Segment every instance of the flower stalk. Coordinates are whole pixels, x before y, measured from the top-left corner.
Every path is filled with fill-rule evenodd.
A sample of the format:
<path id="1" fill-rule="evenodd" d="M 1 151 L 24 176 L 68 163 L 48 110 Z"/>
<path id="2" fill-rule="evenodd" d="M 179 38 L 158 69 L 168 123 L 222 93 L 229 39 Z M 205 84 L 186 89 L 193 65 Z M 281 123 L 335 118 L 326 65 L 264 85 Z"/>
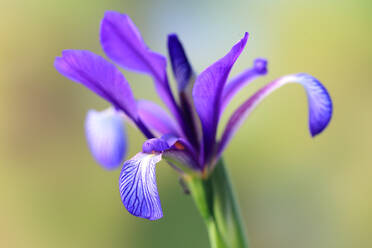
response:
<path id="1" fill-rule="evenodd" d="M 249 246 L 246 238 L 244 225 L 230 179 L 224 163 L 223 159 L 220 159 L 212 173 L 205 179 L 197 176 L 186 178 L 186 182 L 197 207 L 203 218 L 206 224 L 209 236 L 210 243 L 212 248 L 245 248 Z"/>

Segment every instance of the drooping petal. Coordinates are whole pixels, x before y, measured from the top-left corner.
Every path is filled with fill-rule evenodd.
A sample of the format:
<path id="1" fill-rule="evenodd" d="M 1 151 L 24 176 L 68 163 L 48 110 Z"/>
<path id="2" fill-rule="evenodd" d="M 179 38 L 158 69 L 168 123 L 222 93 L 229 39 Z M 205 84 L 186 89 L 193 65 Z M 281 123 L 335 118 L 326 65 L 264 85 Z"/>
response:
<path id="1" fill-rule="evenodd" d="M 193 73 L 192 69 L 182 45 L 176 34 L 170 34 L 168 37 L 168 50 L 174 75 L 176 80 L 178 84 L 178 89 L 180 92 L 185 90 L 185 89 L 190 82 L 190 78 L 191 78 Z"/>
<path id="2" fill-rule="evenodd" d="M 267 74 L 267 60 L 262 58 L 257 58 L 254 62 L 253 67 L 248 69 L 231 80 L 227 83 L 223 91 L 221 113 L 223 110 L 228 104 L 236 93 L 242 88 L 251 82 L 255 79 L 260 76 L 263 76 Z"/>
<path id="3" fill-rule="evenodd" d="M 74 81 L 82 84 L 109 102 L 115 107 L 123 111 L 143 133 L 148 138 L 154 137 L 147 127 L 143 125 L 142 121 L 138 119 L 137 104 L 129 85 L 125 78 L 115 66 L 99 56 L 89 51 L 75 50 L 67 50 L 62 52 L 62 57 L 57 57 L 54 64 L 57 70 L 63 75 Z"/>
<path id="4" fill-rule="evenodd" d="M 307 94 L 309 109 L 309 126 L 310 132 L 313 137 L 322 132 L 327 126 L 331 120 L 333 108 L 330 96 L 326 89 L 317 79 L 310 75 L 302 73 L 300 74 L 295 74 L 282 77 L 268 84 L 262 88 L 246 101 L 233 113 L 224 130 L 218 150 L 220 155 L 236 131 L 247 117 L 264 98 L 272 92 L 282 86 L 288 83 L 300 83 L 305 89 Z"/>
<path id="5" fill-rule="evenodd" d="M 54 64 L 56 69 L 63 75 L 74 81 L 82 84 L 112 104 L 126 113 L 131 119 L 137 119 L 137 108 L 135 100 L 129 85 L 125 78 L 116 67 L 101 57 L 89 51 L 73 50 L 67 50 L 62 52 L 62 57 L 57 57 Z"/>
<path id="6" fill-rule="evenodd" d="M 114 169 L 118 167 L 124 159 L 127 149 L 126 133 L 125 130 L 122 117 L 113 109 L 107 109 L 107 110 L 100 112 L 91 109 L 87 114 L 85 124 L 86 138 L 91 152 L 96 161 L 106 169 Z"/>
<path id="7" fill-rule="evenodd" d="M 160 97 L 175 116 L 178 122 L 182 123 L 179 109 L 172 94 L 168 81 L 166 73 L 166 59 L 165 57 L 150 50 L 144 42 L 137 28 L 132 21 L 127 15 L 112 11 L 107 11 L 102 21 L 101 26 L 100 38 L 103 49 L 109 58 L 128 70 L 132 70 L 150 75 L 154 80 L 156 89 Z"/>
<path id="8" fill-rule="evenodd" d="M 150 130 L 154 131 L 160 135 L 167 134 L 172 134 L 178 136 L 182 134 L 178 125 L 170 115 L 162 108 L 158 105 L 150 101 L 144 100 L 138 100 L 137 103 L 139 117 Z"/>
<path id="9" fill-rule="evenodd" d="M 229 51 L 229 53 L 202 72 L 197 78 L 192 93 L 196 110 L 199 116 L 202 125 L 203 133 L 203 152 L 201 156 L 204 157 L 202 160 L 208 161 L 214 147 L 215 139 L 220 113 L 222 93 L 230 71 L 235 62 L 245 46 L 248 38 L 248 33 L 245 33 L 244 37 Z"/>
<path id="10" fill-rule="evenodd" d="M 161 159 L 162 154 L 155 154 L 139 153 L 124 163 L 119 179 L 119 188 L 122 201 L 125 207 L 132 215 L 152 220 L 157 220 L 163 216 L 161 205 L 157 188 L 155 166 Z"/>
<path id="11" fill-rule="evenodd" d="M 119 188 L 122 201 L 127 210 L 133 215 L 151 220 L 155 220 L 161 218 L 163 215 L 157 188 L 155 168 L 157 163 L 163 158 L 165 158 L 169 164 L 177 169 L 178 172 L 183 173 L 185 169 L 186 171 L 200 170 L 195 161 L 188 148 L 188 144 L 183 139 L 170 135 L 166 135 L 160 138 L 155 138 L 147 140 L 143 145 L 143 152 L 140 152 L 131 159 L 125 162 L 119 178 Z"/>

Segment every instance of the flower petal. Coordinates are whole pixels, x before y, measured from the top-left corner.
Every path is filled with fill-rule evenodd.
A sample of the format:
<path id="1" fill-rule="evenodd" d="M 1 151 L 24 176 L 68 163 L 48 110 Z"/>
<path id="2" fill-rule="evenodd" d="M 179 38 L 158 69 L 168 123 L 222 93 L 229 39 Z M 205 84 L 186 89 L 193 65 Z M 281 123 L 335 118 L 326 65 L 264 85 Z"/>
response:
<path id="1" fill-rule="evenodd" d="M 223 97 L 221 111 L 222 112 L 224 108 L 225 108 L 236 93 L 242 88 L 246 85 L 253 81 L 255 79 L 260 76 L 263 76 L 267 74 L 267 60 L 262 58 L 257 58 L 254 62 L 254 63 L 253 67 L 248 69 L 231 80 L 227 83 L 223 91 Z"/>
<path id="2" fill-rule="evenodd" d="M 55 61 L 55 68 L 63 75 L 74 81 L 82 84 L 112 104 L 126 113 L 130 117 L 133 119 L 137 119 L 137 109 L 135 100 L 129 85 L 125 78 L 116 67 L 101 57 L 89 51 L 73 50 L 67 50 L 62 52 L 62 57 L 57 57 Z"/>
<path id="3" fill-rule="evenodd" d="M 219 122 L 221 103 L 222 93 L 230 71 L 236 60 L 244 48 L 248 38 L 248 33 L 245 33 L 244 37 L 229 51 L 229 53 L 202 72 L 196 79 L 192 94 L 193 95 L 194 103 L 202 125 L 203 133 L 203 144 L 204 148 L 200 149 L 204 152 L 202 154 L 203 160 L 208 161 L 213 150 L 217 128 L 218 120 Z"/>
<path id="4" fill-rule="evenodd" d="M 170 148 L 170 147 L 166 141 L 160 138 L 153 138 L 144 142 L 142 149 L 144 153 L 161 153 Z"/>
<path id="5" fill-rule="evenodd" d="M 202 169 L 195 158 L 191 156 L 190 152 L 186 150 L 174 149 L 168 149 L 170 150 L 166 150 L 163 154 L 163 157 L 167 162 L 173 164 L 171 165 L 179 169 L 183 172 L 201 171 Z"/>
<path id="6" fill-rule="evenodd" d="M 112 109 L 107 109 L 107 110 L 100 112 L 91 109 L 87 114 L 85 124 L 86 137 L 91 152 L 96 161 L 106 169 L 115 169 L 120 165 L 125 156 L 127 149 L 126 134 L 122 118 L 119 113 Z"/>
<path id="7" fill-rule="evenodd" d="M 127 69 L 147 74 L 153 77 L 155 83 L 155 87 L 160 97 L 176 118 L 180 125 L 182 123 L 182 117 L 179 109 L 170 89 L 166 73 L 166 59 L 165 57 L 150 50 L 144 42 L 137 28 L 132 21 L 127 15 L 112 11 L 107 11 L 102 21 L 100 34 L 101 44 L 108 57 L 123 67 Z"/>
<path id="8" fill-rule="evenodd" d="M 169 162 L 185 171 L 198 170 L 202 169 L 198 161 L 197 153 L 191 144 L 186 140 L 182 138 L 179 138 L 175 136 L 167 134 L 162 136 L 161 139 L 168 143 L 169 148 L 162 151 L 163 153 L 163 158 Z"/>
<path id="9" fill-rule="evenodd" d="M 132 215 L 152 220 L 156 220 L 162 217 L 163 215 L 156 182 L 156 173 L 155 169 L 156 165 L 161 159 L 161 154 L 153 154 L 139 153 L 124 163 L 119 179 L 119 188 L 122 201 L 125 207 Z"/>
<path id="10" fill-rule="evenodd" d="M 199 147 L 202 136 L 202 132 L 200 122 L 193 103 L 192 90 L 194 85 L 195 79 L 195 75 L 190 64 L 188 60 L 185 52 L 181 43 L 176 34 L 170 34 L 168 37 L 168 50 L 174 75 L 176 80 L 178 84 L 179 102 L 181 107 L 183 111 L 183 119 L 185 124 L 184 133 L 188 139 L 195 147 Z"/>
<path id="11" fill-rule="evenodd" d="M 175 78 L 178 84 L 178 89 L 180 92 L 185 90 L 185 89 L 190 81 L 190 77 L 191 78 L 193 73 L 192 69 L 182 45 L 178 38 L 176 34 L 172 34 L 168 36 L 168 49 L 172 67 Z"/>
<path id="12" fill-rule="evenodd" d="M 144 100 L 137 101 L 138 113 L 140 118 L 149 129 L 156 132 L 160 135 L 167 134 L 171 134 L 179 136 L 181 133 L 177 123 L 174 120 L 165 110 L 158 105 L 150 101 Z"/>
<path id="13" fill-rule="evenodd" d="M 295 74 L 282 77 L 268 84 L 255 93 L 255 94 L 243 103 L 232 115 L 224 130 L 218 150 L 218 153 L 221 154 L 227 144 L 233 136 L 237 129 L 261 101 L 272 92 L 282 86 L 288 83 L 294 83 L 296 82 L 300 84 L 305 88 L 307 95 L 309 107 L 309 126 L 310 132 L 313 137 L 322 132 L 327 126 L 331 120 L 333 108 L 330 96 L 325 87 L 315 78 L 307 74 L 302 73 L 300 74 Z"/>
<path id="14" fill-rule="evenodd" d="M 129 70 L 132 70 L 151 75 L 159 79 L 159 81 L 163 81 L 165 75 L 166 59 L 161 55 L 151 51 L 146 45 L 141 36 L 137 28 L 128 15 L 112 11 L 107 11 L 102 21 L 100 35 L 101 42 L 103 49 L 109 58 L 125 68 Z"/>

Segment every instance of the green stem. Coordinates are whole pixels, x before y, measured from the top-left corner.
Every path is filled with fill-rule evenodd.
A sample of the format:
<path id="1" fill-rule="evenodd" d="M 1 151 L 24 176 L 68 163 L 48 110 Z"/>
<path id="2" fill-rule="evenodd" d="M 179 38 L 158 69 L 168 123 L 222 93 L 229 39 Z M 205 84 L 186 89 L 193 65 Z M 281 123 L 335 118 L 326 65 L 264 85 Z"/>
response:
<path id="1" fill-rule="evenodd" d="M 211 175 L 206 180 L 196 176 L 188 178 L 186 181 L 196 204 L 207 226 L 211 247 L 216 248 L 244 248 L 248 247 L 244 227 L 237 202 L 234 194 L 229 176 L 222 159 L 220 159 Z"/>

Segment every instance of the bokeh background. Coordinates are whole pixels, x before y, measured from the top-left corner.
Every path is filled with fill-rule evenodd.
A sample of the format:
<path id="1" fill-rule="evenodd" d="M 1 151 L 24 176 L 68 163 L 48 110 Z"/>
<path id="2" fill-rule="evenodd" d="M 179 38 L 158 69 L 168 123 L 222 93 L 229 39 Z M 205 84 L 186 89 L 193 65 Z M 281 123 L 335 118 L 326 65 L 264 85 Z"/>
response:
<path id="1" fill-rule="evenodd" d="M 178 182 L 177 174 L 163 162 L 157 167 L 158 185 L 165 217 L 153 223 L 127 214 L 121 203 L 118 191 L 118 170 L 107 172 L 97 165 L 90 155 L 85 140 L 83 126 L 86 112 L 90 109 L 103 109 L 109 105 L 81 86 L 71 82 L 57 73 L 53 66 L 53 60 L 64 49 L 87 49 L 103 55 L 99 42 L 99 24 L 105 10 L 115 10 L 129 14 L 139 28 L 146 42 L 153 50 L 166 54 L 166 34 L 177 31 L 182 40 L 195 70 L 199 72 L 226 53 L 247 30 L 251 35 L 246 48 L 232 71 L 233 75 L 250 66 L 257 56 L 269 58 L 269 75 L 246 88 L 229 107 L 224 119 L 252 92 L 276 77 L 293 72 L 307 72 L 321 79 L 334 99 L 334 116 L 329 128 L 317 138 L 311 140 L 307 128 L 307 107 L 306 96 L 301 86 L 289 85 L 273 94 L 252 114 L 226 151 L 225 156 L 237 190 L 252 247 L 278 248 L 337 247 L 372 247 L 372 110 L 372 47 L 372 2 L 368 0 L 324 0 L 198 1 L 132 1 L 126 0 L 92 1 L 2 0 L 0 11 L 0 197 L 0 247 L 208 247 L 207 233 L 190 197 L 183 194 Z M 160 103 L 153 91 L 151 79 L 145 76 L 124 72 L 138 98 L 148 98 Z M 139 150 L 144 139 L 137 130 L 128 127 L 131 157 Z"/>

